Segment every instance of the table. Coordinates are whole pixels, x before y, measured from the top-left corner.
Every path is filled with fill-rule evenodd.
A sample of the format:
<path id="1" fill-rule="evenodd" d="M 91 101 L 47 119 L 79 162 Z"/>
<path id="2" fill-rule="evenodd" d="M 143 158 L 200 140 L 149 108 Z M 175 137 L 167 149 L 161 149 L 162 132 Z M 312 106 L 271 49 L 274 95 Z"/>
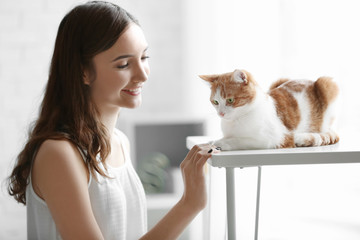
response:
<path id="1" fill-rule="evenodd" d="M 360 163 L 360 143 L 341 141 L 339 143 L 332 145 L 317 147 L 305 147 L 299 148 L 277 149 L 251 150 L 229 151 L 224 151 L 213 155 L 207 162 L 213 167 L 224 167 L 226 170 L 226 190 L 227 212 L 227 235 L 229 240 L 236 240 L 235 190 L 234 173 L 234 168 L 257 167 L 258 169 L 257 196 L 256 200 L 255 227 L 254 239 L 257 240 L 258 236 L 260 192 L 261 192 L 261 166 L 288 165 L 321 164 L 352 163 Z M 186 142 L 187 148 L 191 149 L 194 145 L 198 144 L 210 142 L 216 138 L 201 136 L 188 136 Z"/>

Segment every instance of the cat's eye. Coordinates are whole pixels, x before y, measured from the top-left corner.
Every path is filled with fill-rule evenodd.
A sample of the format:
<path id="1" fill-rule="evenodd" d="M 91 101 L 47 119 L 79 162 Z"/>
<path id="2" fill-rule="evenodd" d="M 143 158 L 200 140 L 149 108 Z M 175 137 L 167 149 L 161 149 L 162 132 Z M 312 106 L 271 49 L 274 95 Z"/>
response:
<path id="1" fill-rule="evenodd" d="M 227 103 L 231 104 L 234 103 L 234 98 L 229 98 L 228 100 L 227 98 Z"/>
<path id="2" fill-rule="evenodd" d="M 219 105 L 219 102 L 217 100 L 213 100 L 212 103 L 215 105 Z"/>

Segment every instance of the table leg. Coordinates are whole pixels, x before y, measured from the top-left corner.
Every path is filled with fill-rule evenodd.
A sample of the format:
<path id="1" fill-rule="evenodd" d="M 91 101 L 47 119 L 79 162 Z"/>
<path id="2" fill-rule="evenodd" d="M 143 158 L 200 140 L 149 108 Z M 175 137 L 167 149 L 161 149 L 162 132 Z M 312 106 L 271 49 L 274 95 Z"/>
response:
<path id="1" fill-rule="evenodd" d="M 255 235 L 254 239 L 256 240 L 258 239 L 258 235 L 259 219 L 260 204 L 260 200 L 261 182 L 261 166 L 258 166 L 258 171 L 257 188 L 257 193 L 256 206 L 256 210 L 255 227 Z"/>
<path id="2" fill-rule="evenodd" d="M 234 168 L 226 168 L 226 183 L 227 203 L 227 230 L 228 240 L 236 240 L 236 218 L 235 197 L 235 189 Z"/>

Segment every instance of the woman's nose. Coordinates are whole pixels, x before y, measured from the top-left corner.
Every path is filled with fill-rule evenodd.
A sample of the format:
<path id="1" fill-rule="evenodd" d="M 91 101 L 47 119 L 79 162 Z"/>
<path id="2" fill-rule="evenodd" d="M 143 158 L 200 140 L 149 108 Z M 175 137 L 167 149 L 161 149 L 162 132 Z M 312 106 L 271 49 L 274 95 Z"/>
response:
<path id="1" fill-rule="evenodd" d="M 149 76 L 150 70 L 148 64 L 148 63 L 139 62 L 138 67 L 137 66 L 136 72 L 134 77 L 137 82 L 145 82 L 148 78 L 148 74 Z"/>

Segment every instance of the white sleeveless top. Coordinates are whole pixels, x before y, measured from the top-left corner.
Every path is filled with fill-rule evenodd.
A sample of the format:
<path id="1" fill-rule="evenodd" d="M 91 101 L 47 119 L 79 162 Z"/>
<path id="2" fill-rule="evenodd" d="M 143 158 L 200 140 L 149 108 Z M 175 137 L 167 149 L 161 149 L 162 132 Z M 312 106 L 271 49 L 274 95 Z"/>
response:
<path id="1" fill-rule="evenodd" d="M 116 239 L 123 240 L 133 240 L 138 239 L 147 232 L 147 223 L 146 200 L 144 190 L 139 178 L 132 165 L 128 149 L 123 147 L 125 162 L 121 167 L 116 167 L 107 166 L 108 170 L 107 173 L 111 178 L 107 178 L 102 176 L 96 172 L 97 181 L 90 173 L 90 177 L 88 187 L 92 209 L 97 222 L 105 239 L 108 240 Z M 62 239 L 59 233 L 49 210 L 46 204 L 35 192 L 32 186 L 30 175 L 30 183 L 26 189 L 27 211 L 27 235 L 29 240 L 35 239 L 40 240 L 45 240 Z M 115 131 L 120 140 L 122 146 L 126 146 L 127 138 L 123 133 L 116 129 Z M 99 164 L 105 172 L 104 165 Z"/>

